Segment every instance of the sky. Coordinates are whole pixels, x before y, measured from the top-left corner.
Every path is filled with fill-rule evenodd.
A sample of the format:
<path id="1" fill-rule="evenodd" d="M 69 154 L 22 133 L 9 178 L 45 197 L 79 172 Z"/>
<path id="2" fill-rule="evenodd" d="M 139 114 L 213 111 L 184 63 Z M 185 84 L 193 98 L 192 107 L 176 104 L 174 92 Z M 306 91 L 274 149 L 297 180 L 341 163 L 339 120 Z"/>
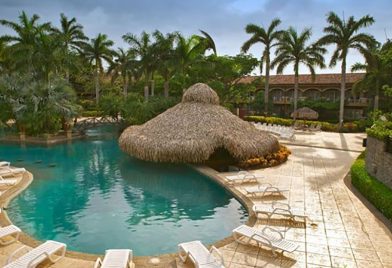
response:
<path id="1" fill-rule="evenodd" d="M 326 15 L 330 10 L 346 18 L 352 15 L 357 18 L 369 14 L 374 17 L 376 23 L 365 30 L 381 42 L 385 42 L 387 38 L 392 38 L 392 0 L 386 0 L 137 0 L 13 0 L 0 0 L 0 18 L 15 21 L 22 11 L 26 11 L 29 15 L 38 14 L 43 22 L 50 21 L 54 25 L 59 25 L 59 16 L 62 12 L 69 18 L 76 17 L 77 21 L 83 25 L 86 35 L 91 38 L 95 37 L 98 33 L 106 33 L 115 43 L 115 47 L 127 47 L 121 36 L 127 33 L 139 34 L 143 31 L 151 32 L 157 29 L 164 33 L 168 32 L 179 31 L 185 35 L 198 34 L 199 28 L 209 33 L 215 41 L 219 55 L 234 55 L 238 54 L 243 43 L 250 37 L 244 29 L 247 24 L 252 23 L 267 27 L 272 19 L 279 17 L 282 21 L 281 28 L 285 29 L 292 26 L 301 32 L 305 27 L 312 27 L 312 41 L 316 40 L 323 35 L 322 31 L 326 23 Z M 364 60 L 359 54 L 352 51 L 348 58 L 348 66 Z M 248 52 L 259 58 L 263 49 L 262 45 L 255 45 Z M 317 71 L 320 73 L 335 73 L 340 71 L 340 66 Z M 0 34 L 13 32 L 9 29 L 0 26 Z M 283 72 L 287 74 L 293 73 L 291 65 Z M 300 68 L 301 73 L 309 73 L 305 68 Z M 329 61 L 330 54 L 326 54 L 326 60 Z M 330 46 L 329 51 L 334 48 Z"/>

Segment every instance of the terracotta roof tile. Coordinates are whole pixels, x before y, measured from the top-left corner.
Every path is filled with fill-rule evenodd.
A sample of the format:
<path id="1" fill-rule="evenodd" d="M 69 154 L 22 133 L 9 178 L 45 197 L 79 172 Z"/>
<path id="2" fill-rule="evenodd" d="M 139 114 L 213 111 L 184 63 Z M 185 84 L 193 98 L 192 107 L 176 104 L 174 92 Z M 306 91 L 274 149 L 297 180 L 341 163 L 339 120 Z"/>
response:
<path id="1" fill-rule="evenodd" d="M 341 80 L 341 74 L 317 74 L 313 82 L 311 75 L 299 75 L 299 83 L 302 84 L 340 84 Z M 270 75 L 270 84 L 273 85 L 294 84 L 294 75 Z M 365 73 L 348 73 L 346 77 L 346 83 L 354 83 L 358 81 L 364 77 Z M 247 76 L 240 79 L 239 83 L 247 84 L 252 82 L 260 76 Z"/>

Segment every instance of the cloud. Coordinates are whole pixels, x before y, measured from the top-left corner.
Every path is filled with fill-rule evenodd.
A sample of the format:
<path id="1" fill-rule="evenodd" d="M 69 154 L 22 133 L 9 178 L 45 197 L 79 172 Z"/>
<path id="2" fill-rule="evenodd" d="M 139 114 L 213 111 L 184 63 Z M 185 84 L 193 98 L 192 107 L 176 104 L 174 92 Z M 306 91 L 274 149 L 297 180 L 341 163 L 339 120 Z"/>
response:
<path id="1" fill-rule="evenodd" d="M 59 25 L 59 14 L 64 13 L 69 17 L 76 17 L 83 26 L 88 37 L 94 37 L 100 32 L 105 33 L 116 42 L 116 46 L 127 46 L 122 40 L 122 35 L 128 32 L 138 34 L 144 30 L 149 32 L 158 29 L 164 32 L 179 31 L 187 35 L 197 33 L 199 29 L 203 29 L 212 35 L 217 45 L 218 53 L 222 55 L 226 54 L 233 55 L 239 53 L 241 45 L 250 37 L 244 31 L 246 24 L 251 23 L 267 26 L 273 18 L 278 17 L 282 19 L 282 27 L 286 28 L 291 25 L 300 30 L 306 27 L 312 27 L 314 41 L 321 36 L 327 12 L 334 11 L 339 14 L 352 15 L 358 17 L 369 13 L 376 18 L 376 24 L 368 29 L 380 42 L 385 40 L 384 29 L 391 38 L 392 30 L 390 20 L 392 13 L 390 6 L 390 0 L 369 1 L 365 0 L 217 0 L 139 0 L 82 0 L 42 0 L 38 1 L 20 0 L 1 0 L 0 5 L 0 18 L 15 20 L 23 9 L 30 14 L 36 13 L 40 15 L 42 21 L 51 21 L 55 25 Z M 251 49 L 250 53 L 259 57 L 263 47 L 259 45 Z M 361 57 L 354 53 L 349 56 L 349 64 L 359 61 Z M 10 30 L 0 26 L 0 33 L 10 33 Z M 338 72 L 340 68 L 336 67 L 333 71 Z M 330 68 L 322 72 L 331 72 Z M 286 72 L 292 72 L 288 68 Z"/>

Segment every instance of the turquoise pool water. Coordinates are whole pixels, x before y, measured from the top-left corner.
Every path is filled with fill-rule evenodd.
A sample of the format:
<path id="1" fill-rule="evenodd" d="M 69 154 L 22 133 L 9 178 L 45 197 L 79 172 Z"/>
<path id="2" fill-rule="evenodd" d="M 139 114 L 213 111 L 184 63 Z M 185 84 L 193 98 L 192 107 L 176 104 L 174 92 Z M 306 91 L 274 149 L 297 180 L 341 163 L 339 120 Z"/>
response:
<path id="1" fill-rule="evenodd" d="M 106 248 L 132 248 L 136 255 L 154 255 L 176 251 L 178 243 L 196 239 L 206 243 L 211 243 L 230 235 L 233 228 L 246 221 L 247 213 L 240 203 L 221 187 L 208 178 L 185 165 L 152 164 L 133 159 L 120 151 L 115 137 L 107 137 L 103 139 L 87 140 L 49 147 L 0 144 L 0 159 L 10 160 L 15 166 L 23 166 L 33 173 L 34 181 L 26 190 L 11 202 L 7 211 L 12 221 L 25 232 L 40 240 L 52 239 L 65 242 L 71 250 L 102 254 Z"/>

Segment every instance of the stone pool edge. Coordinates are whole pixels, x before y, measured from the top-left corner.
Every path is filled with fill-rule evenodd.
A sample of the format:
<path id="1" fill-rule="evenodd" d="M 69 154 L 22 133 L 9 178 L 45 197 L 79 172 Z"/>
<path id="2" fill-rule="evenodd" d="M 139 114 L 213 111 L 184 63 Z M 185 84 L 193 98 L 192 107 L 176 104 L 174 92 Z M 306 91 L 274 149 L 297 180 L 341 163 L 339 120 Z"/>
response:
<path id="1" fill-rule="evenodd" d="M 188 165 L 193 168 L 198 172 L 213 180 L 229 192 L 244 206 L 248 213 L 248 219 L 246 224 L 252 226 L 256 223 L 256 217 L 252 209 L 252 204 L 251 200 L 236 189 L 227 184 L 219 175 L 219 172 L 206 166 L 196 165 Z M 11 200 L 17 196 L 26 189 L 33 182 L 33 174 L 29 172 L 25 172 L 19 182 L 14 186 L 5 191 L 1 197 L 0 195 L 0 205 L 2 208 L 7 207 Z M 149 267 L 153 266 L 149 262 L 152 257 L 158 257 L 161 261 L 159 265 L 169 264 L 178 259 L 177 253 L 170 253 L 151 256 L 134 256 L 133 260 L 137 267 Z M 102 257 L 104 255 L 99 255 L 81 252 L 77 251 L 67 250 L 66 257 L 88 261 L 95 261 L 98 257 Z M 22 231 L 19 241 L 22 244 L 31 247 L 37 247 L 42 242 Z M 13 224 L 7 214 L 6 210 L 3 209 L 0 215 L 0 222 L 1 226 L 5 226 Z M 217 241 L 209 246 L 213 245 L 219 248 L 224 246 L 234 241 L 234 239 L 230 236 Z"/>

